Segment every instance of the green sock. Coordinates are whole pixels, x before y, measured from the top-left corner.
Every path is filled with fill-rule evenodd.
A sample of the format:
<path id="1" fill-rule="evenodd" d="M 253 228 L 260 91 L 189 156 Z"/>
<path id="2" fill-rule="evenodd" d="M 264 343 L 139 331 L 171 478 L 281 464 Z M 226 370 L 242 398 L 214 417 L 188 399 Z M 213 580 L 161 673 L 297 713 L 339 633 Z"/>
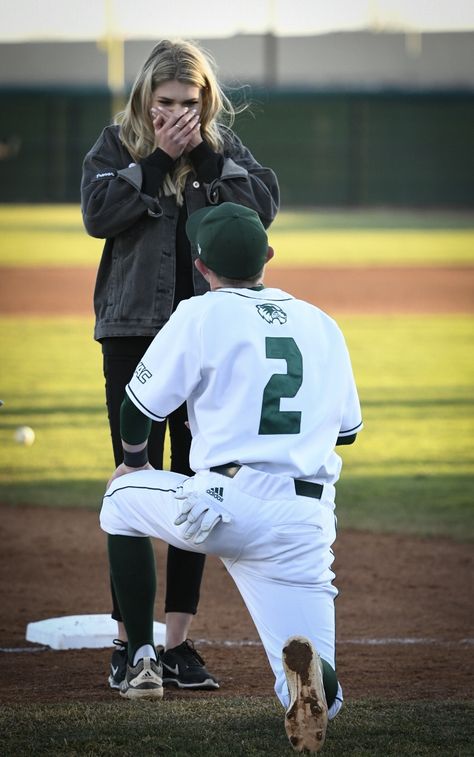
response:
<path id="1" fill-rule="evenodd" d="M 131 663 L 136 650 L 144 644 L 154 645 L 153 623 L 154 619 L 154 604 L 156 589 L 156 573 L 154 552 L 150 538 L 113 535 L 108 535 L 108 550 L 111 574 L 118 602 L 128 637 L 128 655 Z"/>
<path id="2" fill-rule="evenodd" d="M 338 681 L 336 673 L 326 660 L 321 658 L 323 670 L 323 682 L 328 708 L 333 704 L 336 698 L 338 687 Z"/>

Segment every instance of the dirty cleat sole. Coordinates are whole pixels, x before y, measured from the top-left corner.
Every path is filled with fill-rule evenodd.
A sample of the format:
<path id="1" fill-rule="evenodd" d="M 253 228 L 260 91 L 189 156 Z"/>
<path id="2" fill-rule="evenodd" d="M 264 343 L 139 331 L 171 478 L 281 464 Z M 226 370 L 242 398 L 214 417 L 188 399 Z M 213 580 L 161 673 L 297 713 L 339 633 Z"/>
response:
<path id="1" fill-rule="evenodd" d="M 155 700 L 163 698 L 162 670 L 160 665 L 154 660 L 146 656 L 136 664 L 135 668 L 128 665 L 126 676 L 120 686 L 120 695 L 125 698 L 130 699 L 151 699 Z"/>
<path id="2" fill-rule="evenodd" d="M 313 753 L 320 751 L 324 743 L 328 720 L 328 710 L 323 686 L 321 661 L 318 654 L 312 643 L 306 637 L 294 636 L 287 640 L 283 649 L 283 665 L 290 695 L 290 703 L 285 716 L 285 729 L 293 749 L 298 752 L 308 751 Z"/>

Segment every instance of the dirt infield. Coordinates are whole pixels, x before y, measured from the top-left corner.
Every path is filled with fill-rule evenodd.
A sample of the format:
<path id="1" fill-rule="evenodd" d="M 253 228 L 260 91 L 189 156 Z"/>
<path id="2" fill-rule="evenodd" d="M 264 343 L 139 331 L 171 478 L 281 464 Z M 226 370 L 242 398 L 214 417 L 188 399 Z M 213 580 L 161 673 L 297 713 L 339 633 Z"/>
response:
<path id="1" fill-rule="evenodd" d="M 331 314 L 338 313 L 434 313 L 439 312 L 468 313 L 474 311 L 474 267 L 402 267 L 276 268 L 272 269 L 270 263 L 266 275 L 267 286 L 278 286 L 317 305 Z M 0 269 L 0 313 L 26 316 L 39 314 L 92 315 L 93 290 L 96 270 L 83 267 L 51 268 L 5 267 Z"/>
<path id="2" fill-rule="evenodd" d="M 379 697 L 386 699 L 469 699 L 473 672 L 472 637 L 472 615 L 467 588 L 472 580 L 472 545 L 440 540 L 344 531 L 339 534 L 335 550 L 336 584 L 340 591 L 337 606 L 338 672 L 348 698 Z M 106 687 L 110 650 L 78 650 L 63 652 L 40 649 L 24 640 L 27 622 L 63 615 L 108 612 L 109 606 L 105 538 L 98 526 L 97 513 L 86 510 L 61 510 L 31 507 L 15 508 L 0 506 L 2 547 L 0 551 L 1 598 L 0 609 L 0 654 L 4 684 L 0 689 L 0 702 L 110 701 L 117 695 Z M 474 268 L 314 269 L 283 269 L 269 271 L 266 280 L 315 302 L 330 313 L 398 313 L 473 312 Z M 191 632 L 211 671 L 221 680 L 220 692 L 168 692 L 166 696 L 272 695 L 272 678 L 254 628 L 233 583 L 218 560 L 208 558 L 199 610 Z M 92 293 L 95 272 L 87 268 L 49 269 L 5 268 L 0 271 L 0 313 L 14 315 L 92 315 Z M 162 619 L 165 545 L 157 545 L 159 588 L 156 617 Z"/>
<path id="3" fill-rule="evenodd" d="M 429 540 L 343 531 L 336 542 L 337 612 L 338 670 L 347 698 L 378 697 L 394 700 L 413 699 L 461 699 L 469 697 L 473 671 L 472 645 L 466 641 L 472 634 L 472 616 L 466 591 L 472 576 L 472 546 L 443 540 Z M 27 622 L 64 615 L 107 612 L 109 608 L 105 536 L 99 529 L 96 511 L 2 507 L 1 512 L 2 549 L 0 553 L 2 596 L 0 615 L 0 635 L 2 648 L 35 647 L 24 640 Z M 252 622 L 226 570 L 216 558 L 207 558 L 200 607 L 191 632 L 204 658 L 222 684 L 217 693 L 168 691 L 167 696 L 272 695 L 272 677 Z M 1 655 L 2 678 L 9 683 L 0 688 L 0 702 L 110 701 L 118 695 L 107 688 L 109 650 L 5 652 Z M 156 619 L 162 620 L 165 547 L 157 544 L 158 590 Z"/>

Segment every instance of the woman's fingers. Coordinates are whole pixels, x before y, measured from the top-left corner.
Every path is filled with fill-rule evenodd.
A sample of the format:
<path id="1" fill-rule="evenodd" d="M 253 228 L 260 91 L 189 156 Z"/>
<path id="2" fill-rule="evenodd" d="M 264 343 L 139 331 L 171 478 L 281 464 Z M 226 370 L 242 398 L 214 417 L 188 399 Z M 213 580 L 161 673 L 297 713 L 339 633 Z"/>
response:
<path id="1" fill-rule="evenodd" d="M 180 113 L 170 113 L 158 107 L 150 110 L 151 115 L 153 119 L 153 125 L 155 132 L 155 147 L 159 147 L 175 159 L 181 155 L 196 132 L 200 127 L 200 120 L 199 113 L 194 109 L 186 109 Z"/>

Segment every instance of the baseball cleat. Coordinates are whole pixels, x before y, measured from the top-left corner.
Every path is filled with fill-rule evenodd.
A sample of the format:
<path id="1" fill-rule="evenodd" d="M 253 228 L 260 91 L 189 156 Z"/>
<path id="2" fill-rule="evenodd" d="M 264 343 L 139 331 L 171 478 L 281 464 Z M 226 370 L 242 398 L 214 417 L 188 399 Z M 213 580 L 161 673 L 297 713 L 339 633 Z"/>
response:
<path id="1" fill-rule="evenodd" d="M 163 683 L 166 687 L 170 685 L 185 689 L 219 689 L 219 684 L 213 675 L 208 672 L 203 659 L 195 649 L 193 643 L 189 640 L 185 640 L 183 643 L 171 649 L 164 651 L 163 649 L 158 653 L 159 660 L 163 667 Z"/>
<path id="2" fill-rule="evenodd" d="M 290 703 L 285 715 L 285 729 L 293 749 L 298 752 L 306 750 L 313 753 L 320 751 L 324 743 L 328 720 L 328 709 L 323 685 L 322 666 L 318 653 L 309 639 L 299 636 L 293 636 L 287 640 L 283 649 L 283 664 L 290 696 Z"/>
<path id="3" fill-rule="evenodd" d="M 132 699 L 162 699 L 163 695 L 162 669 L 161 664 L 149 657 L 145 657 L 139 661 L 135 667 L 128 665 L 126 675 L 120 686 L 120 695 L 125 698 Z"/>
<path id="4" fill-rule="evenodd" d="M 110 673 L 108 679 L 109 686 L 113 689 L 119 689 L 122 682 L 125 678 L 127 669 L 128 653 L 128 647 L 127 642 L 124 642 L 119 639 L 115 639 L 113 642 L 116 647 L 112 653 L 110 665 Z"/>

